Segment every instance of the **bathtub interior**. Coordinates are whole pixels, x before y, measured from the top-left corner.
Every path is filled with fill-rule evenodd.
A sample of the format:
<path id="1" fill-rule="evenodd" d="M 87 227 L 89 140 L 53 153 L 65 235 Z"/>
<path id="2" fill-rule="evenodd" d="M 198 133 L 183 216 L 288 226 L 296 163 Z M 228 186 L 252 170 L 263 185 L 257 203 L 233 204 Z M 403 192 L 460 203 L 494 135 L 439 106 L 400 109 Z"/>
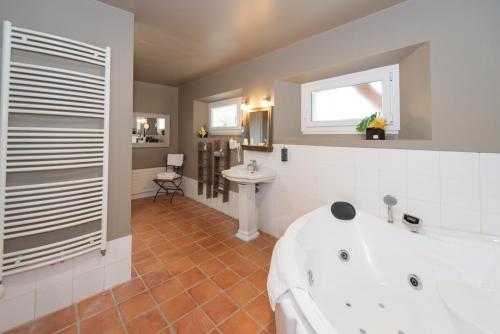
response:
<path id="1" fill-rule="evenodd" d="M 307 258 L 303 271 L 304 275 L 312 275 L 310 294 L 322 313 L 339 333 L 476 333 L 500 333 L 500 324 L 493 314 L 500 311 L 500 245 L 487 237 L 469 238 L 426 230 L 419 234 L 411 233 L 399 224 L 391 225 L 372 216 L 359 213 L 355 220 L 346 222 L 337 220 L 331 216 L 328 206 L 315 211 L 295 236 Z M 474 299 L 475 303 L 468 305 L 463 302 L 469 299 L 451 298 L 450 294 Z M 446 287 L 455 289 L 451 292 Z"/>

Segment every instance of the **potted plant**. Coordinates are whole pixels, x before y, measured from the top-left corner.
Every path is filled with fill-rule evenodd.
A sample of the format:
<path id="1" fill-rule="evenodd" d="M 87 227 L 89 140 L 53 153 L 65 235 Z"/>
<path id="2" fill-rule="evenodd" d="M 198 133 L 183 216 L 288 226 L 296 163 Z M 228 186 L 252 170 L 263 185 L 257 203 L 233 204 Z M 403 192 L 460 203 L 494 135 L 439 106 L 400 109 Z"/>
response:
<path id="1" fill-rule="evenodd" d="M 359 132 L 366 132 L 366 140 L 385 140 L 385 129 L 387 125 L 387 120 L 378 113 L 375 113 L 361 120 L 361 122 L 357 125 L 356 130 Z"/>

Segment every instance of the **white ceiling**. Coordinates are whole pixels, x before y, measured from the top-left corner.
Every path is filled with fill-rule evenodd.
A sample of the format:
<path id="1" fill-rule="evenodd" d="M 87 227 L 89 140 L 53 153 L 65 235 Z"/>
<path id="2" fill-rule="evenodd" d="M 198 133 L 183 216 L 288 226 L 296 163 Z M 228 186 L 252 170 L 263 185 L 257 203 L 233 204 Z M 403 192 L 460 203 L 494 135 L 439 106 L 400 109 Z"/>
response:
<path id="1" fill-rule="evenodd" d="M 365 16 L 401 2 L 405 0 L 99 0 L 108 4 L 135 13 L 135 79 L 145 81 L 171 85 L 177 85 L 215 72 L 283 47 L 313 35 Z"/>

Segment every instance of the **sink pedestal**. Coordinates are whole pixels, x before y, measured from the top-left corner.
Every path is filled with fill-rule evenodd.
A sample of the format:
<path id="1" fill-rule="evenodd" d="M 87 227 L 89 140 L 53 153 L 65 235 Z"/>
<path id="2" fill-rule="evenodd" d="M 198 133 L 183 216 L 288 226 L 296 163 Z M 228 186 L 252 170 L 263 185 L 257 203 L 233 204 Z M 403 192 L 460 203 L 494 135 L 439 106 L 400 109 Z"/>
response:
<path id="1" fill-rule="evenodd" d="M 256 203 L 255 184 L 239 184 L 239 230 L 235 236 L 244 241 L 249 241 L 254 239 L 259 236 L 257 215 L 256 208 Z"/>
<path id="2" fill-rule="evenodd" d="M 236 235 L 240 240 L 249 241 L 259 237 L 258 224 L 258 218 L 256 206 L 256 196 L 255 192 L 257 184 L 263 184 L 272 182 L 276 177 L 276 171 L 268 168 L 262 167 L 255 171 L 249 171 L 245 165 L 239 165 L 230 168 L 230 169 L 222 171 L 222 175 L 227 179 L 238 184 L 239 188 L 239 229 Z"/>

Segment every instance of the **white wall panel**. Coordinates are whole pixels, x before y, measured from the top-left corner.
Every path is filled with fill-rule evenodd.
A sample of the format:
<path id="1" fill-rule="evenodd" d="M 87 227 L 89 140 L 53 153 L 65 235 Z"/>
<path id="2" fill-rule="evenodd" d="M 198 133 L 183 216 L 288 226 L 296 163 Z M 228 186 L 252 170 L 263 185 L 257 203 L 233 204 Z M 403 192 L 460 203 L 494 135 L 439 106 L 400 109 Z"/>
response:
<path id="1" fill-rule="evenodd" d="M 132 170 L 132 197 L 133 199 L 145 197 L 154 196 L 159 187 L 153 182 L 153 180 L 157 174 L 165 171 L 165 167 L 154 167 L 156 168 L 136 169 Z"/>

